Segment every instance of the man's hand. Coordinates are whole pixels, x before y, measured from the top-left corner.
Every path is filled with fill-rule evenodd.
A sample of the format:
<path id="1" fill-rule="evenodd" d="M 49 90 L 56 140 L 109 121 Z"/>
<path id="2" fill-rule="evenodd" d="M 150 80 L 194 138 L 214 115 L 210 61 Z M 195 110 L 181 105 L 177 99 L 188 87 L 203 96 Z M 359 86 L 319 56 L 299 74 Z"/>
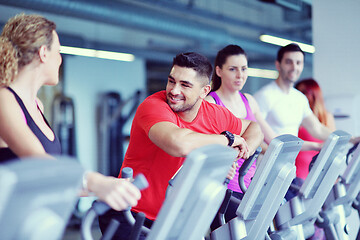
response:
<path id="1" fill-rule="evenodd" d="M 249 158 L 250 154 L 248 145 L 245 140 L 245 139 L 241 137 L 238 135 L 234 135 L 235 139 L 234 138 L 234 142 L 232 146 L 234 149 L 238 150 L 238 157 L 236 158 L 241 158 L 245 159 Z"/>

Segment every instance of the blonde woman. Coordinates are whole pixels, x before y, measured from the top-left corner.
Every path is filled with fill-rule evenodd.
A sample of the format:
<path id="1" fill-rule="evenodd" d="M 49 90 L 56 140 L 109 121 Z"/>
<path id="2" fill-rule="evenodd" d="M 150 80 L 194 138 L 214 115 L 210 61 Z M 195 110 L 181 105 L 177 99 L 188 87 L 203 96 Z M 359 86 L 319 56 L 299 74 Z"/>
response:
<path id="1" fill-rule="evenodd" d="M 60 143 L 43 114 L 43 107 L 41 101 L 36 97 L 40 88 L 45 85 L 56 85 L 59 81 L 58 76 L 62 58 L 60 54 L 60 45 L 55 23 L 41 16 L 20 14 L 8 20 L 0 37 L 0 154 L 0 163 L 11 161 L 15 159 L 33 156 L 42 157 L 48 159 L 60 154 Z M 140 195 L 139 190 L 128 181 L 111 177 L 104 176 L 95 172 L 89 172 L 85 177 L 87 188 L 85 192 L 92 192 L 116 210 L 121 210 L 130 205 L 136 205 Z"/>

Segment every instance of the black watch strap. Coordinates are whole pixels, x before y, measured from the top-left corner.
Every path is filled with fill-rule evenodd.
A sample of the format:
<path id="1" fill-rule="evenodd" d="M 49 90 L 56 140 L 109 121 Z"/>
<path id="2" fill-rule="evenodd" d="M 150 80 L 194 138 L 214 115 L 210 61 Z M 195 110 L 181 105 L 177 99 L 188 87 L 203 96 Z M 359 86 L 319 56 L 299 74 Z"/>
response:
<path id="1" fill-rule="evenodd" d="M 221 134 L 225 136 L 228 140 L 229 141 L 228 146 L 232 146 L 234 142 L 234 136 L 231 132 L 227 131 L 223 131 Z"/>

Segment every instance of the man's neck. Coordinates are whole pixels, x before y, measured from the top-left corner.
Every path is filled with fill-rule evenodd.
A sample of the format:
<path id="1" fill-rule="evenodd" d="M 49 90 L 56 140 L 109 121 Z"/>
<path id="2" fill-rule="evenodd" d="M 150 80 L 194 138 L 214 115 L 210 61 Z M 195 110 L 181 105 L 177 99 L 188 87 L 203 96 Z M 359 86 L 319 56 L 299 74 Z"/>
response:
<path id="1" fill-rule="evenodd" d="M 192 122 L 197 116 L 199 112 L 201 106 L 202 100 L 199 100 L 199 103 L 193 106 L 194 107 L 190 110 L 175 113 L 184 121 L 187 122 Z"/>
<path id="2" fill-rule="evenodd" d="M 286 81 L 280 77 L 278 77 L 275 81 L 276 83 L 283 92 L 287 94 L 290 92 L 291 88 L 293 88 L 294 84 L 294 83 L 290 81 Z"/>

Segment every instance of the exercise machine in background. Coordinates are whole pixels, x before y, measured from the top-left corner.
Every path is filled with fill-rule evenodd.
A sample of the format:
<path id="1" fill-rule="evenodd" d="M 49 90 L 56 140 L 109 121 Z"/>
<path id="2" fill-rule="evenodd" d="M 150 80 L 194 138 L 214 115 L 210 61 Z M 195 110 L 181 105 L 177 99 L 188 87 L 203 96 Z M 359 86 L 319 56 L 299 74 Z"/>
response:
<path id="1" fill-rule="evenodd" d="M 277 230 L 270 235 L 271 239 L 281 240 L 296 239 L 298 240 L 310 238 L 314 233 L 314 223 L 328 195 L 336 181 L 340 173 L 342 173 L 346 165 L 345 161 L 346 157 L 346 147 L 350 139 L 351 135 L 341 130 L 338 130 L 330 134 L 330 135 L 325 142 L 314 164 L 299 191 L 298 195 L 281 205 L 275 217 L 275 227 Z"/>
<path id="2" fill-rule="evenodd" d="M 70 156 L 74 158 L 77 158 L 76 137 L 75 106 L 72 98 L 66 96 L 62 93 L 55 95 L 52 104 L 52 127 L 55 134 L 58 138 L 61 144 L 61 154 L 64 156 Z M 79 207 L 80 200 L 78 200 L 70 220 L 69 219 L 68 227 L 72 227 L 79 228 L 81 224 L 82 213 Z"/>
<path id="3" fill-rule="evenodd" d="M 355 239 L 350 237 L 351 232 L 356 235 L 356 232 L 359 228 L 359 224 L 354 226 L 354 223 L 359 222 L 359 218 L 358 214 L 352 215 L 353 209 L 353 205 L 357 211 L 356 207 L 358 204 L 357 197 L 360 191 L 360 145 L 358 144 L 350 149 L 347 155 L 347 166 L 344 172 L 340 176 L 340 180 L 335 184 L 326 200 L 322 210 L 316 222 L 316 224 L 325 230 L 326 239 L 331 240 L 335 240 L 337 239 L 342 240 Z"/>
<path id="4" fill-rule="evenodd" d="M 52 124 L 53 130 L 58 138 L 61 144 L 62 155 L 65 155 L 75 157 L 77 156 L 76 150 L 75 119 L 75 109 L 73 99 L 62 94 L 60 94 L 55 96 L 52 105 Z"/>
<path id="5" fill-rule="evenodd" d="M 135 112 L 140 102 L 141 92 L 138 91 L 127 99 L 124 100 L 118 92 L 109 92 L 104 94 L 101 99 L 98 109 L 98 128 L 99 150 L 99 171 L 105 175 L 117 177 L 119 174 L 120 169 L 122 165 L 124 154 L 124 145 L 128 137 L 123 134 L 123 128 L 126 123 Z"/>
<path id="6" fill-rule="evenodd" d="M 258 239 L 264 239 L 267 235 L 267 231 L 279 207 L 283 201 L 286 193 L 292 181 L 296 174 L 296 171 L 294 163 L 303 143 L 301 139 L 292 135 L 286 134 L 277 137 L 273 139 L 258 166 L 254 176 L 250 184 L 241 201 L 236 213 L 237 217 L 231 220 L 225 224 L 213 231 L 210 236 L 212 240 L 235 240 L 245 239 L 249 240 Z"/>

